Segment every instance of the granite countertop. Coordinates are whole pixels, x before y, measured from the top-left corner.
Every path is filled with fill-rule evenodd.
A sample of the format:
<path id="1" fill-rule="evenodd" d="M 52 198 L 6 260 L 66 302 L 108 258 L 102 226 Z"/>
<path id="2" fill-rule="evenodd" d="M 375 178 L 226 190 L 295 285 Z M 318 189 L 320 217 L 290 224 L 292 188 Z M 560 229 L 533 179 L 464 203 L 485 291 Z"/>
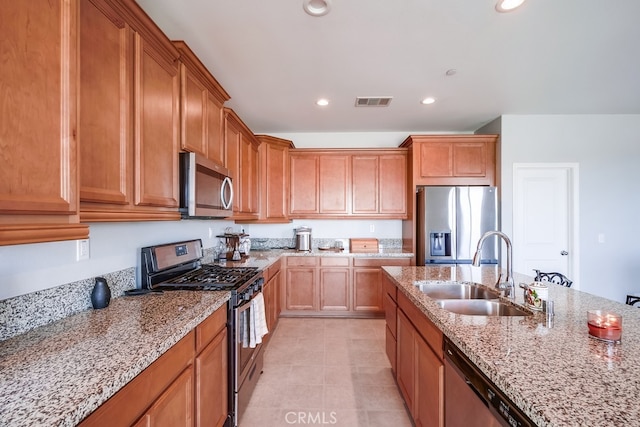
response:
<path id="1" fill-rule="evenodd" d="M 113 299 L 107 308 L 100 310 L 87 310 L 0 342 L 0 426 L 37 425 L 74 426 L 96 409 L 216 310 L 229 301 L 229 292 L 168 291 L 161 294 L 155 293 L 137 296 L 127 296 Z M 300 252 L 285 249 L 281 250 L 251 251 L 249 256 L 237 262 L 226 261 L 228 267 L 242 266 L 265 269 L 282 256 L 351 256 L 374 257 L 410 257 L 414 255 L 395 248 L 376 253 L 354 254 L 347 251 L 339 252 L 319 250 Z"/>
<path id="2" fill-rule="evenodd" d="M 586 426 L 640 425 L 640 406 L 637 399 L 640 394 L 640 309 L 569 288 L 553 285 L 549 289 L 549 298 L 555 302 L 555 314 L 552 324 L 547 324 L 545 313 L 537 312 L 527 317 L 499 317 L 459 315 L 442 309 L 413 284 L 417 281 L 463 281 L 479 283 L 492 287 L 496 284 L 497 267 L 447 266 L 429 266 L 425 267 L 384 267 L 385 271 L 395 280 L 398 287 L 457 346 L 522 410 L 539 426 Z M 610 311 L 623 315 L 622 344 L 613 344 L 599 341 L 588 336 L 586 311 L 595 309 Z M 517 287 L 515 304 L 524 305 L 524 291 Z M 516 287 L 519 282 L 531 283 L 533 277 L 515 274 Z"/>
<path id="3" fill-rule="evenodd" d="M 247 263 L 259 261 L 263 258 L 276 260 L 280 256 L 284 255 L 289 256 L 297 256 L 301 257 L 310 256 L 347 256 L 356 257 L 379 258 L 412 258 L 414 254 L 410 252 L 406 252 L 399 248 L 384 248 L 377 252 L 350 252 L 347 247 L 342 251 L 330 249 L 328 250 L 322 250 L 314 247 L 311 251 L 297 251 L 294 249 L 251 250 L 250 255 L 247 259 Z"/>
<path id="4" fill-rule="evenodd" d="M 174 291 L 157 294 L 115 298 L 106 309 L 85 311 L 33 330 L 0 343 L 0 426 L 40 425 L 55 426 L 74 426 L 97 408 L 205 319 L 229 300 L 229 292 L 207 292 Z"/>

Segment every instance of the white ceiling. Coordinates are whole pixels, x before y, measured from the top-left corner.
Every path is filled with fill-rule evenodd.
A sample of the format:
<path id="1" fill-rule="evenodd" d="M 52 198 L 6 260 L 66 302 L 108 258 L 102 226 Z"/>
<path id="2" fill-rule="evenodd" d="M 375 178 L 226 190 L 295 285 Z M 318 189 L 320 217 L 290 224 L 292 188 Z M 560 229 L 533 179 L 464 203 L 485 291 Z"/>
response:
<path id="1" fill-rule="evenodd" d="M 185 40 L 232 97 L 228 103 L 255 133 L 420 131 L 425 132 L 470 132 L 503 114 L 640 114 L 640 0 L 528 0 L 520 9 L 503 15 L 494 11 L 495 0 L 334 0 L 331 12 L 323 17 L 312 17 L 303 12 L 301 0 L 137 0 L 171 40 Z M 356 96 L 393 96 L 390 107 L 354 107 Z M 419 102 L 428 95 L 437 98 L 436 104 L 425 106 Z M 314 105 L 320 96 L 331 100 L 328 108 Z M 445 76 L 447 69 L 457 69 L 455 76 Z"/>

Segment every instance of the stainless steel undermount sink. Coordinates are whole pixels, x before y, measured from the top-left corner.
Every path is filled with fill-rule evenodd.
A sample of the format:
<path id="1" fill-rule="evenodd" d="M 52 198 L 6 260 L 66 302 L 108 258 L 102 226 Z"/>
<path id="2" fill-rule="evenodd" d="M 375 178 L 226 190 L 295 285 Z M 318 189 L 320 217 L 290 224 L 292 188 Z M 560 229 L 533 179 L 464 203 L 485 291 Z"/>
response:
<path id="1" fill-rule="evenodd" d="M 499 299 L 499 293 L 477 285 L 457 283 L 431 283 L 427 282 L 416 284 L 416 287 L 423 293 L 429 297 L 436 300 L 443 299 L 461 299 L 465 300 L 470 299 Z"/>
<path id="2" fill-rule="evenodd" d="M 533 314 L 520 308 L 504 302 L 478 299 L 442 299 L 435 302 L 445 310 L 458 314 L 469 315 L 498 316 L 529 316 Z"/>

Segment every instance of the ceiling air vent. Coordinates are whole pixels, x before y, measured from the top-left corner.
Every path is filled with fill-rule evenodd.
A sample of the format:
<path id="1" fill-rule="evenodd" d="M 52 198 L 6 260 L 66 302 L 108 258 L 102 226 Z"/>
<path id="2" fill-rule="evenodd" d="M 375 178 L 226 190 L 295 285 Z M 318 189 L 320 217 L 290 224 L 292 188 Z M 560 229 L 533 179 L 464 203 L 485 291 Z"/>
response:
<path id="1" fill-rule="evenodd" d="M 357 97 L 355 105 L 357 107 L 387 107 L 390 103 L 393 97 L 388 96 L 386 97 Z"/>

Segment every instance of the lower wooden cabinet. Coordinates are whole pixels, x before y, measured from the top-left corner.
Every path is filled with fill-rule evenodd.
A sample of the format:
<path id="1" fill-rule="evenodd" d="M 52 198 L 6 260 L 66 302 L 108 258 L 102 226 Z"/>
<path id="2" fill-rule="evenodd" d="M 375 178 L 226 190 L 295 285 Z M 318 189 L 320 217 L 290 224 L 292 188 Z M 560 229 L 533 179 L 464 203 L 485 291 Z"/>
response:
<path id="1" fill-rule="evenodd" d="M 396 330 L 397 345 L 396 350 L 397 365 L 396 380 L 399 388 L 416 426 L 444 426 L 444 368 L 442 348 L 442 333 L 402 294 L 398 293 L 398 302 Z"/>
<path id="2" fill-rule="evenodd" d="M 385 331 L 386 353 L 391 365 L 392 372 L 396 375 L 397 369 L 397 356 L 396 352 L 397 344 L 397 288 L 391 281 L 387 275 L 383 273 L 382 281 L 383 289 L 383 306 L 385 314 L 386 326 Z"/>
<path id="3" fill-rule="evenodd" d="M 193 368 L 190 366 L 170 385 L 154 403 L 151 407 L 135 425 L 137 427 L 147 426 L 166 427 L 193 426 Z"/>
<path id="4" fill-rule="evenodd" d="M 267 343 L 275 330 L 276 329 L 281 309 L 281 284 L 282 280 L 281 267 L 281 261 L 278 260 L 266 269 L 264 272 L 265 283 L 263 287 L 263 291 L 265 303 L 265 310 L 267 325 L 269 332 L 263 339 L 263 344 Z"/>
<path id="5" fill-rule="evenodd" d="M 410 258 L 376 258 L 345 256 L 292 256 L 286 258 L 285 308 L 282 315 L 297 316 L 305 316 L 309 315 L 320 316 L 356 317 L 380 317 L 384 315 L 381 265 L 410 265 Z"/>
<path id="6" fill-rule="evenodd" d="M 226 327 L 227 313 L 226 308 L 221 308 L 196 328 L 197 336 L 197 355 L 195 359 L 195 423 L 197 427 L 213 426 L 222 427 L 227 419 L 228 410 L 228 336 Z"/>
<path id="7" fill-rule="evenodd" d="M 350 281 L 351 271 L 350 267 L 351 261 L 348 257 L 320 257 L 319 279 L 320 311 L 328 311 L 347 312 L 351 309 L 350 299 L 351 279 Z"/>
<path id="8" fill-rule="evenodd" d="M 304 311 L 318 311 L 318 291 L 316 266 L 318 261 L 317 257 L 286 257 L 286 275 L 284 312 Z"/>
<path id="9" fill-rule="evenodd" d="M 83 427 L 90 426 L 147 426 L 151 427 L 198 426 L 223 426 L 228 416 L 228 354 L 226 321 L 227 317 L 227 307 L 223 306 L 205 320 L 166 352 L 84 420 L 79 425 Z"/>
<path id="10" fill-rule="evenodd" d="M 384 313 L 383 301 L 382 266 L 409 266 L 411 262 L 409 258 L 365 258 L 355 257 L 353 261 L 353 310 L 360 312 L 367 312 L 375 314 L 380 314 Z"/>

